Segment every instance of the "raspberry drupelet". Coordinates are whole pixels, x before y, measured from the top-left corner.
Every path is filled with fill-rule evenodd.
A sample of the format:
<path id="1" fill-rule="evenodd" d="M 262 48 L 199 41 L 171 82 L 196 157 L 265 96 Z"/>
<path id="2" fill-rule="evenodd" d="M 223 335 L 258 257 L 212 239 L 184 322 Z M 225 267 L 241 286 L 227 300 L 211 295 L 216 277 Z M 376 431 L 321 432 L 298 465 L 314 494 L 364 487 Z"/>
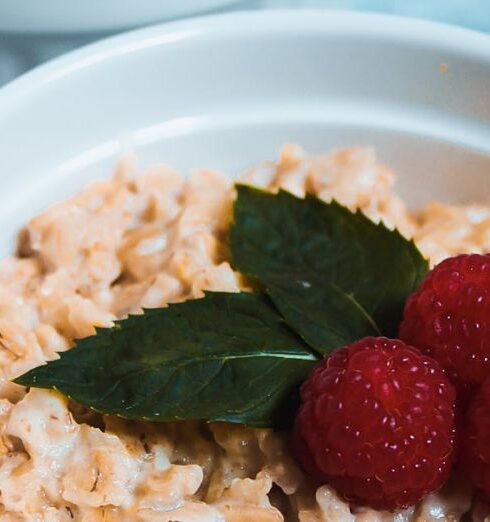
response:
<path id="1" fill-rule="evenodd" d="M 468 397 L 484 380 L 490 373 L 490 255 L 469 254 L 448 258 L 435 267 L 424 280 L 417 291 L 409 297 L 405 306 L 404 318 L 400 327 L 400 338 L 438 361 L 452 382 L 458 387 L 462 397 Z"/>
<path id="2" fill-rule="evenodd" d="M 470 479 L 483 496 L 486 501 L 490 503 L 490 379 L 487 379 L 478 392 L 472 399 L 466 418 L 465 426 L 462 438 L 461 451 L 461 464 Z"/>
<path id="3" fill-rule="evenodd" d="M 455 429 L 454 409 L 455 391 L 437 362 L 398 340 L 368 337 L 335 351 L 315 368 L 301 390 L 302 401 L 294 427 L 294 447 L 298 458 L 307 472 L 320 481 L 331 485 L 348 501 L 378 509 L 393 510 L 414 504 L 426 494 L 439 488 L 447 478 L 453 464 Z"/>

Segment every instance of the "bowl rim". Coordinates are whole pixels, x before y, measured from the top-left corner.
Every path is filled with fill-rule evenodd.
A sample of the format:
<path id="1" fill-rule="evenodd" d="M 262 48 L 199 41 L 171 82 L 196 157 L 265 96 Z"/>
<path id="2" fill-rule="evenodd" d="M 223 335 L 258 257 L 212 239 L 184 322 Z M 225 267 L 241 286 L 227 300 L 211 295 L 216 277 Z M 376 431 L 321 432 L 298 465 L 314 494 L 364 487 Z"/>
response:
<path id="1" fill-rule="evenodd" d="M 490 68 L 490 34 L 454 25 L 401 16 L 359 11 L 308 9 L 277 9 L 246 11 L 200 16 L 156 24 L 107 37 L 64 54 L 38 66 L 0 87 L 0 128 L 2 114 L 13 109 L 41 88 L 77 71 L 121 55 L 172 42 L 196 39 L 208 36 L 213 38 L 234 37 L 250 37 L 260 34 L 274 35 L 289 34 L 297 38 L 299 32 L 352 35 L 353 38 L 383 38 L 389 41 L 415 45 L 424 44 L 433 48 L 441 48 L 453 52 L 463 52 L 488 62 Z"/>

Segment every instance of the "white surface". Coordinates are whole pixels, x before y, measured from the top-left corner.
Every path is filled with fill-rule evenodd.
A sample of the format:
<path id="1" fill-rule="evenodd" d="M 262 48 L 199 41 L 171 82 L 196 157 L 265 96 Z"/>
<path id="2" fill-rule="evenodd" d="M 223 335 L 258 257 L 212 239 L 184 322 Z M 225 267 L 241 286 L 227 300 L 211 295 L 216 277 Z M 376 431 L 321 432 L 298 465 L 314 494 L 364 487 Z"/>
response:
<path id="1" fill-rule="evenodd" d="M 0 195 L 1 255 L 9 251 L 14 233 L 25 220 L 50 203 L 63 198 L 95 178 L 110 175 L 114 161 L 124 150 L 135 148 L 143 165 L 163 161 L 184 169 L 200 166 L 223 168 L 233 174 L 248 164 L 274 156 L 282 142 L 299 141 L 311 152 L 325 151 L 332 147 L 358 144 L 376 146 L 381 160 L 398 170 L 400 191 L 415 206 L 434 198 L 457 202 L 476 200 L 489 202 L 490 174 L 490 37 L 431 23 L 370 15 L 305 11 L 240 14 L 190 20 L 129 33 L 75 52 L 29 73 L 0 91 L 0 148 L 2 187 Z M 440 73 L 441 63 L 447 64 L 447 73 Z"/>
<path id="2" fill-rule="evenodd" d="M 390 13 L 442 21 L 490 32 L 490 11 L 487 0 L 375 0 L 88 0 L 84 1 L 68 0 L 0 0 L 0 86 L 26 71 L 52 58 L 125 29 L 137 27 L 165 20 L 175 19 L 206 12 L 259 9 L 296 8 L 351 9 Z"/>
<path id="3" fill-rule="evenodd" d="M 239 3 L 242 0 L 0 0 L 0 31 L 20 33 L 60 32 L 64 33 L 73 32 L 79 33 L 86 32 L 113 31 L 180 17 L 224 7 Z"/>

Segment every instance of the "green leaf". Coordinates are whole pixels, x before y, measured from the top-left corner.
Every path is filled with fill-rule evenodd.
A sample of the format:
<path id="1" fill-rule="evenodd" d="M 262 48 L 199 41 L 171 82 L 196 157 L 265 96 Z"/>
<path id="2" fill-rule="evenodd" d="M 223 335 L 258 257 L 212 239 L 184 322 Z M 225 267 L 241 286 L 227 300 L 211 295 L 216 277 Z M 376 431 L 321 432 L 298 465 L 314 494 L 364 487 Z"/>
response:
<path id="1" fill-rule="evenodd" d="M 283 191 L 273 194 L 248 186 L 237 185 L 238 196 L 234 208 L 234 220 L 230 234 L 230 243 L 234 267 L 261 283 L 286 321 L 307 343 L 321 354 L 325 354 L 335 348 L 368 335 L 396 336 L 405 301 L 408 295 L 415 290 L 428 271 L 428 264 L 412 241 L 408 241 L 396 230 L 389 230 L 383 223 L 375 224 L 360 212 L 353 213 L 335 202 L 326 203 L 310 194 L 303 200 Z"/>
<path id="2" fill-rule="evenodd" d="M 96 335 L 78 341 L 76 347 L 60 354 L 60 358 L 30 371 L 15 380 L 18 384 L 43 388 L 54 388 L 84 405 L 106 414 L 115 414 L 126 418 L 162 421 L 188 419 L 201 419 L 237 422 L 255 426 L 271 426 L 276 421 L 275 414 L 315 364 L 316 358 L 300 338 L 287 327 L 266 296 L 247 293 L 207 293 L 204 298 L 151 310 L 118 322 L 111 329 L 99 329 Z"/>

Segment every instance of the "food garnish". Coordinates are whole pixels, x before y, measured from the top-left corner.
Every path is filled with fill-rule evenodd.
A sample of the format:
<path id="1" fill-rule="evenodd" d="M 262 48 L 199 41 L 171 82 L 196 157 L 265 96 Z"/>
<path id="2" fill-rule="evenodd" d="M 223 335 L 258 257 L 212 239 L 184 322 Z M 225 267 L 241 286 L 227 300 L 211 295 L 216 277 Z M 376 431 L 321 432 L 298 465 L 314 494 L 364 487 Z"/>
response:
<path id="1" fill-rule="evenodd" d="M 273 194 L 252 187 L 238 185 L 230 241 L 233 263 L 240 271 L 258 281 L 289 325 L 319 354 L 326 355 L 333 349 L 368 335 L 396 336 L 407 296 L 416 289 L 428 271 L 428 264 L 412 241 L 407 240 L 396 230 L 390 230 L 382 223 L 375 224 L 359 211 L 353 213 L 336 202 L 327 203 L 311 195 L 301 199 L 283 191 Z"/>
<path id="2" fill-rule="evenodd" d="M 461 255 L 444 260 L 431 271 L 417 291 L 407 301 L 399 336 L 408 343 L 416 346 L 439 362 L 455 385 L 466 395 L 479 387 L 490 373 L 490 254 Z"/>
<path id="3" fill-rule="evenodd" d="M 454 459 L 455 418 L 455 390 L 436 361 L 399 340 L 368 337 L 334 352 L 317 366 L 301 389 L 302 403 L 296 419 L 294 434 L 296 454 L 308 471 L 322 482 L 332 485 L 347 498 L 357 504 L 367 504 L 379 510 L 389 510 L 413 505 L 426 494 L 440 488 L 449 475 Z"/>
<path id="4" fill-rule="evenodd" d="M 464 424 L 462 438 L 461 464 L 467 475 L 479 492 L 479 494 L 486 502 L 490 502 L 490 378 L 489 376 L 478 391 L 471 400 Z"/>
<path id="5" fill-rule="evenodd" d="M 97 334 L 77 341 L 75 348 L 60 354 L 60 358 L 30 371 L 14 380 L 20 385 L 56 389 L 80 403 L 101 412 L 133 419 L 169 420 L 198 419 L 238 422 L 254 426 L 271 426 L 283 423 L 282 407 L 319 359 L 334 349 L 367 335 L 390 335 L 396 332 L 407 296 L 416 288 L 427 271 L 427 264 L 413 243 L 381 223 L 375 224 L 360 212 L 354 213 L 334 202 L 326 203 L 315 197 L 298 198 L 286 192 L 272 193 L 238 184 L 230 237 L 230 247 L 233 265 L 255 281 L 259 289 L 256 293 L 207 293 L 204 298 L 150 310 L 115 323 L 114 328 L 98 330 Z M 291 417 L 291 404 L 283 413 Z"/>

